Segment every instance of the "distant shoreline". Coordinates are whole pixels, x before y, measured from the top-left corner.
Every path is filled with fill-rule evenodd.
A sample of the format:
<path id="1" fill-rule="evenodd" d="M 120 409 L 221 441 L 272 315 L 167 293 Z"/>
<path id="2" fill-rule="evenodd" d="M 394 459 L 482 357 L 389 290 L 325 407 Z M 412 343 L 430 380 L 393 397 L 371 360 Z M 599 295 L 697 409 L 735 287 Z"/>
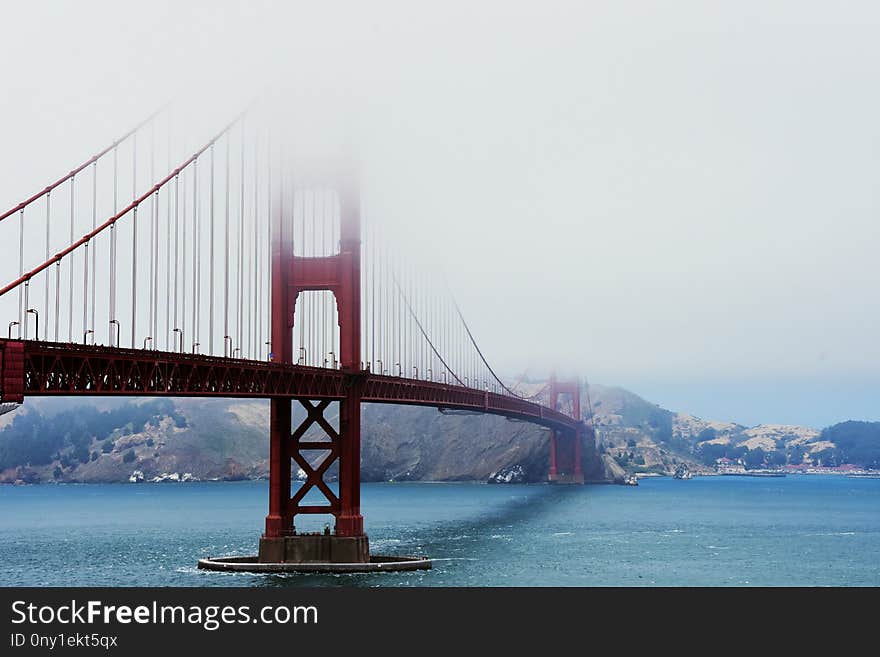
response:
<path id="1" fill-rule="evenodd" d="M 42 486 L 75 485 L 158 485 L 219 484 L 258 482 L 269 482 L 267 477 L 256 477 L 254 478 L 219 479 L 194 479 L 186 481 L 176 481 L 172 480 L 131 482 L 127 481 L 52 481 L 30 482 L 19 481 L 13 482 L 0 482 L 0 486 Z M 691 478 L 707 477 L 784 478 L 788 476 L 814 476 L 845 477 L 855 479 L 880 479 L 880 471 L 872 471 L 852 473 L 840 472 L 796 472 L 768 473 L 759 472 L 753 473 L 694 473 Z M 416 480 L 364 481 L 363 484 L 452 484 L 489 485 L 490 482 L 478 479 L 471 480 Z M 652 472 L 650 473 L 634 473 L 638 480 L 656 478 L 675 479 L 674 475 Z M 520 485 L 549 485 L 549 482 L 511 482 Z M 603 481 L 587 481 L 584 485 L 608 485 L 613 482 Z M 499 485 L 499 482 L 491 482 L 492 485 Z"/>

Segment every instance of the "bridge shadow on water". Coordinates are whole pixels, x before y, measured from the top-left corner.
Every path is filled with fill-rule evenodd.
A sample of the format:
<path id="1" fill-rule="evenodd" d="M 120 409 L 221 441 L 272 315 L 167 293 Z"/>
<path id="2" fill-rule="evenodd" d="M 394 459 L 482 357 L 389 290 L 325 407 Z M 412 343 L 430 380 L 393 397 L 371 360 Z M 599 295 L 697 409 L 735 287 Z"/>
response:
<path id="1" fill-rule="evenodd" d="M 511 487 L 507 499 L 487 505 L 484 511 L 470 517 L 447 521 L 432 521 L 428 510 L 424 520 L 417 525 L 397 528 L 390 524 L 371 534 L 371 550 L 374 554 L 403 555 L 420 554 L 430 556 L 434 562 L 432 570 L 396 573 L 249 575 L 253 580 L 250 585 L 256 587 L 364 587 L 387 586 L 454 585 L 461 580 L 456 572 L 463 567 L 472 571 L 491 561 L 493 571 L 503 571 L 503 554 L 511 550 L 519 551 L 528 550 L 529 538 L 526 533 L 535 531 L 534 524 L 543 515 L 554 515 L 554 508 L 581 504 L 590 498 L 592 486 L 527 485 Z M 489 580 L 484 585 L 496 583 Z"/>

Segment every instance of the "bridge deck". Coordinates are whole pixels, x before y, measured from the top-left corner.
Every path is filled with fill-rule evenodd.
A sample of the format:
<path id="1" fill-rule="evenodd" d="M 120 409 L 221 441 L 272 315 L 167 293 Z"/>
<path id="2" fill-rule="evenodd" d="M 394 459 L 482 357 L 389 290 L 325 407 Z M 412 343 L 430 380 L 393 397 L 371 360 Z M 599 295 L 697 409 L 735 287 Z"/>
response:
<path id="1" fill-rule="evenodd" d="M 283 397 L 338 400 L 344 398 L 349 385 L 364 384 L 363 402 L 426 406 L 448 409 L 466 410 L 508 417 L 563 431 L 574 431 L 579 421 L 529 400 L 455 385 L 373 374 L 366 370 L 350 374 L 336 369 L 180 353 L 36 341 L 0 340 L 0 401 L 21 401 L 24 396 L 176 396 L 260 398 Z"/>

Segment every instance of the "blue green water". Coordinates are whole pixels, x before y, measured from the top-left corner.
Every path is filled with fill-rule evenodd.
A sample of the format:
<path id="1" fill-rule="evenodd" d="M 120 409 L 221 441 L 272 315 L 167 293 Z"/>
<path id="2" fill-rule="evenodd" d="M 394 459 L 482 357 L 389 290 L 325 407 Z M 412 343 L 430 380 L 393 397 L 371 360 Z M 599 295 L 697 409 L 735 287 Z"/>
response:
<path id="1" fill-rule="evenodd" d="M 706 477 L 685 481 L 663 478 L 642 480 L 638 487 L 394 483 L 363 485 L 362 506 L 373 552 L 389 554 L 426 554 L 436 559 L 434 570 L 413 573 L 358 575 L 250 575 L 199 571 L 195 566 L 199 557 L 254 553 L 266 511 L 267 482 L 163 484 L 0 486 L 0 585 L 11 586 L 214 586 L 419 586 L 770 585 L 880 585 L 880 480 L 791 475 L 785 478 Z"/>

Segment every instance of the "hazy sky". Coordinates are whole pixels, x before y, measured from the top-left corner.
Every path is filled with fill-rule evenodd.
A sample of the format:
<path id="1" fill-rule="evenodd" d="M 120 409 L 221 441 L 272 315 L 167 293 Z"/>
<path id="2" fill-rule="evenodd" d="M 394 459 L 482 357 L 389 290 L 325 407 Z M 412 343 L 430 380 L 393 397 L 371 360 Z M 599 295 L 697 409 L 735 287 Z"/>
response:
<path id="1" fill-rule="evenodd" d="M 544 374 L 552 365 L 600 383 L 623 385 L 664 406 L 722 420 L 824 424 L 852 417 L 880 420 L 880 309 L 877 305 L 880 189 L 880 9 L 872 2 L 535 2 L 429 3 L 164 2 L 58 2 L 5 3 L 2 8 L 0 123 L 0 205 L 8 207 L 89 155 L 158 105 L 180 94 L 203 97 L 208 132 L 256 90 L 283 88 L 294 116 L 318 142 L 349 141 L 358 146 L 371 210 L 395 227 L 412 253 L 431 263 L 440 261 L 487 357 L 506 372 Z"/>

